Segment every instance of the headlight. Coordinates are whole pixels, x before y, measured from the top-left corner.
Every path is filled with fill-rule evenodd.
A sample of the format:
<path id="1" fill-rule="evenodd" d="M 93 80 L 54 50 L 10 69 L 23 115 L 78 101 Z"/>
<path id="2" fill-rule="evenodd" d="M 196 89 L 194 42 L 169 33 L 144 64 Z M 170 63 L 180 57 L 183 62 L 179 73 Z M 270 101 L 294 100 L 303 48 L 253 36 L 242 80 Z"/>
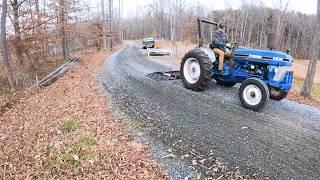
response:
<path id="1" fill-rule="evenodd" d="M 273 80 L 276 81 L 282 81 L 285 77 L 287 72 L 290 71 L 290 67 L 288 66 L 278 66 L 280 67 L 275 67 L 274 69 L 275 75 Z"/>

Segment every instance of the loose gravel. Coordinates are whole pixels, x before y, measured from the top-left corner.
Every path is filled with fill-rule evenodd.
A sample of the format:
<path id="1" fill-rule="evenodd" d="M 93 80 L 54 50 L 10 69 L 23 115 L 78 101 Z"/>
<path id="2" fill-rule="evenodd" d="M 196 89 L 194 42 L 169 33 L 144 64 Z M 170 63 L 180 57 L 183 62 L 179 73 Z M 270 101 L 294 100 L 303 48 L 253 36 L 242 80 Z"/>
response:
<path id="1" fill-rule="evenodd" d="M 177 173 L 167 170 L 174 180 L 191 173 L 195 176 L 221 178 L 227 179 L 238 178 L 263 178 L 268 177 L 280 179 L 317 179 L 320 175 L 320 147 L 319 143 L 320 137 L 320 113 L 319 109 L 286 100 L 280 102 L 270 101 L 264 111 L 259 113 L 248 110 L 242 108 L 238 99 L 238 86 L 227 88 L 217 85 L 213 82 L 209 89 L 203 92 L 193 92 L 184 88 L 180 80 L 168 81 L 158 81 L 147 77 L 149 73 L 156 72 L 178 70 L 178 67 L 172 65 L 167 61 L 157 58 L 147 58 L 141 55 L 137 46 L 132 43 L 120 52 L 115 54 L 106 64 L 103 71 L 98 78 L 105 88 L 106 93 L 111 99 L 114 113 L 138 124 L 145 137 L 151 139 L 149 144 L 158 145 L 166 148 L 176 157 L 178 163 L 188 163 L 180 171 L 177 165 Z M 197 175 L 192 171 L 193 167 L 197 169 Z M 180 172 L 191 172 L 189 173 L 180 173 L 181 176 L 175 176 Z"/>

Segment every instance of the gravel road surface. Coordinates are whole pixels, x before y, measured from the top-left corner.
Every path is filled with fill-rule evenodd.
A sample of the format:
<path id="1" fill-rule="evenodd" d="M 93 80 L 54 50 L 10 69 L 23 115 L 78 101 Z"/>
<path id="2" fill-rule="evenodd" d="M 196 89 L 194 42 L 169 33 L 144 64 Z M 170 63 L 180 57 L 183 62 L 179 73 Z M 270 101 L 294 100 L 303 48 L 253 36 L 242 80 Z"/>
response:
<path id="1" fill-rule="evenodd" d="M 319 109 L 286 100 L 279 102 L 271 101 L 263 111 L 259 113 L 248 110 L 242 108 L 238 98 L 238 87 L 229 88 L 221 87 L 213 82 L 210 88 L 203 92 L 193 92 L 184 88 L 180 80 L 168 81 L 159 81 L 146 77 L 151 72 L 177 70 L 178 68 L 164 58 L 147 58 L 141 55 L 139 46 L 130 42 L 124 49 L 114 55 L 106 64 L 100 78 L 111 100 L 114 111 L 133 121 L 138 121 L 148 128 L 149 135 L 171 148 L 175 154 L 196 167 L 202 172 L 215 171 L 210 173 L 215 177 L 229 177 L 226 169 L 239 170 L 250 177 L 260 179 L 266 177 L 281 179 L 318 179 L 320 175 L 320 113 Z M 209 168 L 211 162 L 219 163 Z"/>

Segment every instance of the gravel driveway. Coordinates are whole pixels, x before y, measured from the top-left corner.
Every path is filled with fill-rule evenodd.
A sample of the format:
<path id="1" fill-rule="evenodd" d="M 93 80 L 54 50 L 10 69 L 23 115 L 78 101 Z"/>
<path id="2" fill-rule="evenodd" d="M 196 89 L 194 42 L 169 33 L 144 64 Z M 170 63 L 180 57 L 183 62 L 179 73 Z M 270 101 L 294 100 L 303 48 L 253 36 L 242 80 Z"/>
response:
<path id="1" fill-rule="evenodd" d="M 268 177 L 282 179 L 317 179 L 320 175 L 320 111 L 315 108 L 286 100 L 281 102 L 271 101 L 263 112 L 258 113 L 242 108 L 238 99 L 238 87 L 228 88 L 222 87 L 213 83 L 209 89 L 203 92 L 193 92 L 184 88 L 180 80 L 170 81 L 158 81 L 145 76 L 156 71 L 163 71 L 178 70 L 166 60 L 159 59 L 150 59 L 140 55 L 138 47 L 135 43 L 129 43 L 125 49 L 113 55 L 104 68 L 103 82 L 110 97 L 114 110 L 120 113 L 129 119 L 144 122 L 150 127 L 149 134 L 158 139 L 164 144 L 172 147 L 174 152 L 182 157 L 190 157 L 183 154 L 190 154 L 192 158 L 199 160 L 203 158 L 208 162 L 214 160 L 234 170 L 240 169 L 241 173 L 257 179 Z M 211 171 L 213 167 L 200 166 L 201 163 L 192 163 L 205 171 Z M 219 167 L 221 172 L 226 170 Z M 218 178 L 218 173 L 214 174 Z"/>

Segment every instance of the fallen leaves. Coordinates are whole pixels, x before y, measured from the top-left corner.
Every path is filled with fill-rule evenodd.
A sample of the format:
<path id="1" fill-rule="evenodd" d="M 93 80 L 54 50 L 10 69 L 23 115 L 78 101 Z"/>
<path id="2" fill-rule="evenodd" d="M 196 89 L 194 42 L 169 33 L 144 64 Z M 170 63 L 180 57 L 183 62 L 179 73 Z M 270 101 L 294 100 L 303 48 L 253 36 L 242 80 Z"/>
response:
<path id="1" fill-rule="evenodd" d="M 320 99 L 311 98 L 305 97 L 301 95 L 296 91 L 295 90 L 291 90 L 287 98 L 290 100 L 295 101 L 299 103 L 308 105 L 313 106 L 319 108 L 320 108 Z"/>
<path id="2" fill-rule="evenodd" d="M 166 175 L 160 171 L 155 161 L 151 160 L 144 145 L 136 141 L 126 133 L 124 123 L 113 119 L 105 98 L 98 94 L 93 83 L 93 74 L 102 64 L 106 57 L 106 53 L 88 51 L 79 55 L 80 59 L 79 64 L 49 87 L 29 92 L 21 98 L 0 117 L 0 179 L 51 178 L 85 178 L 95 179 L 99 178 L 114 179 L 167 179 Z"/>

